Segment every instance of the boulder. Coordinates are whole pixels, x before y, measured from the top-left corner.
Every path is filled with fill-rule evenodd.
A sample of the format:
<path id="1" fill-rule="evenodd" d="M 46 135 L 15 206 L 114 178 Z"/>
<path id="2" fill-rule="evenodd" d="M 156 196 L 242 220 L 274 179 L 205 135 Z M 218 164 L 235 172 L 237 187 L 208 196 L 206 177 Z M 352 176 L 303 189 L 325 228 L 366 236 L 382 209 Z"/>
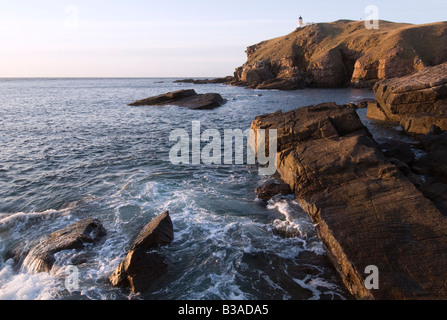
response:
<path id="1" fill-rule="evenodd" d="M 400 123 L 401 127 L 408 133 L 419 134 L 423 135 L 433 133 L 439 133 L 443 131 L 447 130 L 447 115 L 436 115 L 424 113 L 420 113 L 414 114 L 405 115 L 401 118 Z"/>
<path id="2" fill-rule="evenodd" d="M 106 233 L 106 231 L 99 220 L 91 218 L 79 221 L 63 229 L 56 231 L 45 237 L 36 240 L 31 243 L 29 247 L 20 244 L 8 251 L 6 255 L 7 259 L 13 258 L 18 268 L 23 265 L 30 273 L 49 272 L 52 268 L 55 261 L 54 255 L 59 252 L 65 250 L 81 250 L 87 244 L 94 243 L 100 240 Z"/>
<path id="3" fill-rule="evenodd" d="M 256 188 L 255 192 L 257 193 L 257 197 L 263 201 L 267 201 L 271 199 L 273 196 L 278 195 L 287 195 L 291 193 L 291 190 L 288 184 L 282 183 L 269 183 L 261 187 L 257 188 Z"/>
<path id="4" fill-rule="evenodd" d="M 371 102 L 367 103 L 367 118 L 372 119 L 370 120 L 387 121 L 391 121 L 390 119 L 377 101 L 373 102 Z"/>
<path id="5" fill-rule="evenodd" d="M 439 135 L 429 135 L 421 137 L 421 139 L 425 147 L 427 154 L 426 159 L 429 165 L 431 175 L 443 181 L 447 181 L 447 131 Z"/>
<path id="6" fill-rule="evenodd" d="M 220 106 L 225 103 L 225 101 L 220 94 L 216 93 L 198 94 L 193 90 L 178 90 L 180 91 L 171 92 L 153 97 L 151 97 L 134 102 L 130 103 L 129 106 L 156 106 L 175 105 L 191 109 L 213 109 Z"/>
<path id="7" fill-rule="evenodd" d="M 130 288 L 131 292 L 143 293 L 154 290 L 157 286 L 159 279 L 167 270 L 167 266 L 164 262 L 164 258 L 157 252 L 152 251 L 158 247 L 170 244 L 174 238 L 173 225 L 168 212 L 165 212 L 155 218 L 144 227 L 131 246 L 125 258 L 118 266 L 109 278 L 109 280 L 113 286 L 124 288 Z"/>
<path id="8" fill-rule="evenodd" d="M 420 187 L 419 185 L 419 190 L 428 198 L 432 200 L 439 210 L 447 217 L 447 184 L 440 182 L 435 179 L 430 179 L 424 183 Z"/>
<path id="9" fill-rule="evenodd" d="M 389 141 L 384 141 L 379 144 L 379 146 L 382 151 L 387 158 L 395 158 L 409 165 L 415 160 L 415 155 L 411 148 L 411 144 L 396 140 L 387 140 Z"/>
<path id="10" fill-rule="evenodd" d="M 349 291 L 358 299 L 447 299 L 447 272 L 445 268 L 447 261 L 447 220 L 435 205 L 421 193 L 396 165 L 387 159 L 360 120 L 354 108 L 345 108 L 328 102 L 322 105 L 306 107 L 284 113 L 280 112 L 257 117 L 251 125 L 256 135 L 256 129 L 277 129 L 277 170 L 284 182 L 289 185 L 302 207 L 312 219 L 329 257 Z M 371 266 L 379 268 L 379 288 L 372 288 L 365 283 L 370 275 L 367 269 Z"/>
<path id="11" fill-rule="evenodd" d="M 400 122 L 404 130 L 411 133 L 422 134 L 428 133 L 433 125 L 437 126 L 442 130 L 447 130 L 447 62 L 437 66 L 425 68 L 414 74 L 398 78 L 388 79 L 380 81 L 374 86 L 374 91 L 379 105 L 374 105 L 368 106 L 368 117 L 373 119 Z"/>

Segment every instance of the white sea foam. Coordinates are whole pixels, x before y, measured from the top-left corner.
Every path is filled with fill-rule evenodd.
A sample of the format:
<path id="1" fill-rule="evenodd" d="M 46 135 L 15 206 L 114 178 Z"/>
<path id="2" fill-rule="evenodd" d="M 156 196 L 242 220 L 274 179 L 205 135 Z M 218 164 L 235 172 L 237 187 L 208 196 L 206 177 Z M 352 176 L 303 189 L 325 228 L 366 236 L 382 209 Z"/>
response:
<path id="1" fill-rule="evenodd" d="M 46 300 L 53 299 L 57 296 L 57 292 L 61 289 L 62 284 L 61 280 L 47 273 L 41 273 L 33 275 L 28 273 L 21 272 L 17 274 L 13 271 L 12 261 L 8 261 L 0 267 L 0 300 Z"/>
<path id="2" fill-rule="evenodd" d="M 35 212 L 27 213 L 21 212 L 12 214 L 1 219 L 0 220 L 0 231 L 10 230 L 14 228 L 18 230 L 25 228 L 28 223 L 33 223 L 40 220 L 46 220 L 51 218 L 55 216 L 67 216 L 70 212 L 70 208 L 60 210 L 47 210 L 40 212 Z"/>
<path id="3" fill-rule="evenodd" d="M 303 239 L 307 238 L 307 233 L 311 224 L 308 217 L 302 210 L 297 202 L 293 200 L 286 198 L 274 198 L 269 201 L 267 208 L 271 210 L 276 210 L 284 216 L 284 219 L 278 219 L 274 220 L 272 224 L 275 230 L 279 233 L 287 237 L 298 237 Z"/>

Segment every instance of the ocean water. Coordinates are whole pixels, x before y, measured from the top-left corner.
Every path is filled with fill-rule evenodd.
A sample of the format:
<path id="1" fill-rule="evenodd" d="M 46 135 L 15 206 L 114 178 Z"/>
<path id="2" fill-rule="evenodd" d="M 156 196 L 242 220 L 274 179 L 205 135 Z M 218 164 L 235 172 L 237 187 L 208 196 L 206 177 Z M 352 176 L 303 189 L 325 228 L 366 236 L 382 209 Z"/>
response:
<path id="1" fill-rule="evenodd" d="M 110 286 L 107 279 L 125 255 L 127 247 L 145 224 L 159 214 L 169 209 L 174 226 L 175 239 L 172 245 L 160 249 L 168 266 L 168 271 L 160 281 L 159 289 L 145 299 L 185 300 L 212 299 L 278 300 L 291 299 L 350 299 L 348 294 L 328 261 L 312 223 L 292 196 L 278 196 L 265 205 L 256 199 L 255 188 L 277 178 L 260 176 L 255 165 L 173 165 L 169 160 L 169 151 L 175 143 L 168 140 L 171 130 L 182 129 L 191 132 L 192 121 L 201 121 L 201 129 L 247 129 L 257 115 L 330 101 L 346 103 L 374 96 L 370 91 L 354 89 L 309 89 L 287 92 L 254 90 L 217 84 L 209 85 L 175 84 L 173 79 L 0 79 L 0 299 L 139 299 L 143 297 Z M 16 270 L 10 260 L 5 262 L 4 253 L 14 244 L 33 240 L 87 217 L 99 218 L 107 230 L 107 236 L 100 243 L 86 247 L 83 252 L 67 251 L 57 253 L 55 266 L 49 273 L 31 274 L 24 268 Z M 173 106 L 161 107 L 127 107 L 129 102 L 170 91 L 192 88 L 199 93 L 218 92 L 229 102 L 215 110 L 190 110 Z M 79 266 L 79 288 L 68 290 L 65 284 L 67 266 L 78 256 L 87 254 L 89 260 Z M 296 237 L 286 239 L 274 232 L 279 225 L 298 231 Z"/>

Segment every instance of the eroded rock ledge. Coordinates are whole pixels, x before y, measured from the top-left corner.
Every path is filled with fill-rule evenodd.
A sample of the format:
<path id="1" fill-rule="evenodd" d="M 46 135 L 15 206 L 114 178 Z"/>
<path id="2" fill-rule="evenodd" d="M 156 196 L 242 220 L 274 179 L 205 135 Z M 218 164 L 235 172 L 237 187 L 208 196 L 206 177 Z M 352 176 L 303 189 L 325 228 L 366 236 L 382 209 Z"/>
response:
<path id="1" fill-rule="evenodd" d="M 377 120 L 395 122 L 399 123 L 406 132 L 417 134 L 425 134 L 429 132 L 438 130 L 441 131 L 447 130 L 447 63 L 433 67 L 424 69 L 412 75 L 398 78 L 384 80 L 377 83 L 374 87 L 377 103 L 372 103 L 368 104 L 368 117 Z"/>
<path id="2" fill-rule="evenodd" d="M 332 102 L 315 106 L 309 106 L 285 113 L 280 112 L 257 117 L 252 124 L 252 129 L 278 129 L 278 172 L 295 194 L 300 203 L 316 224 L 318 233 L 324 244 L 326 251 L 350 292 L 358 299 L 447 299 L 447 272 L 445 268 L 447 261 L 447 220 L 430 200 L 425 197 L 395 165 L 387 159 L 360 120 L 354 109 L 338 106 Z M 368 275 L 365 271 L 368 266 L 376 266 L 379 271 L 379 289 L 369 289 L 364 285 Z"/>

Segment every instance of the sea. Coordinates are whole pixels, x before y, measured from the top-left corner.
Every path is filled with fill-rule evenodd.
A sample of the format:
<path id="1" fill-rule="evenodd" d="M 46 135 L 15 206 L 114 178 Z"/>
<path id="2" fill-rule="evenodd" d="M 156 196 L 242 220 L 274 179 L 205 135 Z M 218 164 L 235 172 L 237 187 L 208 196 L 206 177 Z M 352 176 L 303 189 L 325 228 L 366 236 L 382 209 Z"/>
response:
<path id="1" fill-rule="evenodd" d="M 342 104 L 375 97 L 371 91 L 351 88 L 331 89 L 308 89 L 292 91 L 262 91 L 220 84 L 198 85 L 174 82 L 173 78 L 99 79 L 73 79 L 48 78 L 44 79 L 0 79 L 0 300 L 326 300 L 351 299 L 327 257 L 314 225 L 293 196 L 276 196 L 266 204 L 256 198 L 255 188 L 277 180 L 278 176 L 262 176 L 255 164 L 173 164 L 168 154 L 176 142 L 169 138 L 174 129 L 183 129 L 192 134 L 192 123 L 200 120 L 201 130 L 248 129 L 256 116 L 331 101 Z M 156 216 L 168 210 L 173 221 L 175 238 L 171 245 L 158 249 L 168 267 L 156 290 L 144 296 L 111 286 L 108 278 L 126 254 L 127 249 L 143 227 Z M 108 232 L 103 240 L 80 251 L 68 250 L 57 253 L 55 265 L 50 272 L 34 274 L 25 267 L 16 269 L 11 259 L 6 261 L 5 252 L 18 243 L 28 243 L 80 220 L 91 217 L 99 219 Z M 228 102 L 213 110 L 192 110 L 175 106 L 153 107 L 129 107 L 129 102 L 180 89 L 194 89 L 198 93 L 219 92 Z M 67 287 L 67 267 L 82 255 L 87 256 L 86 262 L 76 266 L 78 274 L 76 287 Z M 280 225 L 297 231 L 293 237 L 286 237 L 275 231 Z M 365 111 L 359 111 L 366 122 Z"/>

